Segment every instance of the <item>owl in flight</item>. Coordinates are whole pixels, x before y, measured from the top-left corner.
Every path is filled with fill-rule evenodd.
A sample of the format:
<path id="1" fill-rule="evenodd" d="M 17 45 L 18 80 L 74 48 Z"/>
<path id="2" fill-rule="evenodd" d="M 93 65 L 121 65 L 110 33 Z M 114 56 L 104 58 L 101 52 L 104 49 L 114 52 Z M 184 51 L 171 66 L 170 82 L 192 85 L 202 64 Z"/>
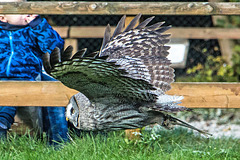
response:
<path id="1" fill-rule="evenodd" d="M 165 92 L 171 89 L 171 84 L 174 80 L 174 69 L 170 67 L 171 63 L 167 57 L 169 48 L 166 44 L 170 41 L 169 38 L 170 34 L 163 33 L 171 27 L 162 25 L 163 21 L 149 26 L 146 25 L 155 17 L 150 17 L 135 27 L 135 26 L 141 16 L 139 13 L 124 30 L 124 25 L 126 16 L 123 16 L 119 22 L 112 36 L 109 24 L 106 28 L 101 48 L 99 52 L 87 54 L 85 48 L 72 55 L 72 46 L 67 47 L 62 53 L 57 47 L 51 54 L 45 53 L 43 57 L 44 68 L 48 73 L 68 87 L 79 91 L 77 95 L 72 96 L 66 108 L 66 117 L 76 128 L 87 131 L 98 131 L 102 130 L 106 131 L 139 128 L 156 123 L 170 129 L 174 125 L 181 125 L 196 130 L 201 133 L 208 134 L 168 114 L 170 113 L 184 111 L 189 111 L 190 109 L 178 105 L 183 98 L 182 96 L 176 96 L 166 95 Z"/>

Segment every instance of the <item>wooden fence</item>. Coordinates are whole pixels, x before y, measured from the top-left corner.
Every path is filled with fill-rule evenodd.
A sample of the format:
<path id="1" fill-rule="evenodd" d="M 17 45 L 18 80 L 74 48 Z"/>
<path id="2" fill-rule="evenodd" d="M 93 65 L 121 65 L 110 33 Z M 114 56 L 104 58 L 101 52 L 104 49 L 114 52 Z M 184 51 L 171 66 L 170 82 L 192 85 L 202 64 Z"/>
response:
<path id="1" fill-rule="evenodd" d="M 54 2 L 24 2 L 20 3 L 14 2 L 0 2 L 0 12 L 3 14 L 23 14 L 25 13 L 30 14 L 34 13 L 39 14 L 47 14 L 68 15 L 72 14 L 91 15 L 124 15 L 122 14 L 131 15 L 135 15 L 139 13 L 150 15 L 240 15 L 240 5 L 238 2 L 234 3 L 224 2 L 226 3 L 214 2 L 82 2 L 78 1 L 70 2 Z"/>
<path id="2" fill-rule="evenodd" d="M 212 15 L 214 20 L 214 16 L 236 15 L 240 15 L 240 2 L 232 3 L 211 2 L 215 0 L 211 0 L 210 2 L 19 2 L 0 2 L 0 14 L 45 14 L 68 15 L 74 14 L 87 15 L 135 15 L 139 13 L 150 15 Z M 0 106 L 64 106 L 67 104 L 70 97 L 77 92 L 64 86 L 59 82 L 0 82 Z M 182 95 L 186 98 L 183 101 L 183 105 L 190 108 L 240 108 L 240 83 L 173 83 L 172 89 L 167 93 L 173 95 Z M 190 27 L 186 28 L 177 27 L 169 30 L 168 32 L 172 34 L 172 38 L 199 39 L 218 39 L 223 40 L 221 44 L 224 53 L 223 54 L 228 60 L 231 55 L 231 48 L 227 45 L 230 39 L 240 39 L 240 28 L 194 28 Z M 67 45 L 70 44 L 77 46 L 77 38 L 101 38 L 104 32 L 105 26 L 93 26 L 83 27 L 85 26 L 59 27 L 55 26 L 54 29 L 56 29 L 65 40 Z"/>
<path id="3" fill-rule="evenodd" d="M 77 91 L 66 87 L 62 83 L 58 82 L 32 82 L 10 81 L 2 81 L 0 84 L 0 106 L 4 105 L 9 106 L 66 106 L 71 96 L 77 93 Z M 190 108 L 240 108 L 240 83 L 219 83 L 215 82 L 211 83 L 190 83 L 178 82 L 172 84 L 172 89 L 166 93 L 172 95 L 181 95 L 185 97 L 182 101 L 184 103 L 180 104 Z"/>
<path id="4" fill-rule="evenodd" d="M 240 39 L 240 34 L 236 34 L 240 32 L 240 28 L 227 28 L 207 27 L 203 28 L 197 27 L 174 27 L 165 32 L 167 33 L 171 33 L 171 38 L 175 38 L 194 39 Z M 60 27 L 54 26 L 53 28 L 60 34 L 62 38 L 102 38 L 104 33 L 105 29 L 106 26 L 69 26 Z M 111 27 L 111 31 L 115 29 L 115 27 Z"/>

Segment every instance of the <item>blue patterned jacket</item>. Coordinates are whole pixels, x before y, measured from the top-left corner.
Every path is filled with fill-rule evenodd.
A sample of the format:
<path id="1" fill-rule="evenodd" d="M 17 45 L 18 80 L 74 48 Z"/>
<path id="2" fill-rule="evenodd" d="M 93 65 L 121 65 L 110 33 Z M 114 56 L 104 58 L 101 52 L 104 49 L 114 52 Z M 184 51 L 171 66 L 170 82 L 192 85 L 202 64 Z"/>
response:
<path id="1" fill-rule="evenodd" d="M 62 50 L 64 43 L 64 41 L 55 30 L 53 30 L 51 26 L 47 23 L 46 19 L 38 17 L 27 25 L 23 26 L 24 25 L 13 25 L 6 23 L 0 21 L 0 78 L 14 79 L 35 81 L 36 80 L 40 80 L 42 69 L 42 54 L 47 52 L 51 53 L 54 48 L 58 47 Z"/>

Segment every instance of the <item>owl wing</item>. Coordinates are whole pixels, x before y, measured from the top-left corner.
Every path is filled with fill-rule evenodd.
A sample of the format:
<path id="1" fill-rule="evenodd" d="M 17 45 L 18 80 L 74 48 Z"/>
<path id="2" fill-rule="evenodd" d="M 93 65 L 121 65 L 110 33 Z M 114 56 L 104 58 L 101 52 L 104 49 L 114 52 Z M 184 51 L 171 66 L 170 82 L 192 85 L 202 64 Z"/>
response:
<path id="1" fill-rule="evenodd" d="M 154 102 L 156 98 L 156 95 L 148 91 L 155 89 L 151 84 L 144 80 L 140 79 L 134 79 L 127 76 L 127 72 L 114 62 L 109 62 L 103 59 L 97 58 L 88 57 L 72 58 L 68 60 L 61 61 L 51 66 L 51 58 L 56 53 L 53 53 L 49 56 L 44 57 L 50 57 L 47 64 L 50 66 L 50 75 L 60 81 L 68 87 L 75 89 L 79 91 L 85 95 L 91 100 L 108 97 L 113 97 L 121 99 L 123 101 L 146 102 Z M 58 55 L 54 57 L 59 57 Z"/>
<path id="2" fill-rule="evenodd" d="M 127 56 L 139 59 L 144 64 L 140 66 L 136 65 L 130 67 L 134 68 L 139 73 L 137 77 L 148 80 L 152 84 L 160 90 L 164 92 L 171 89 L 171 84 L 174 80 L 174 69 L 170 67 L 171 63 L 167 58 L 169 48 L 171 47 L 165 45 L 170 41 L 169 38 L 170 34 L 165 34 L 163 33 L 171 27 L 169 26 L 162 26 L 165 22 L 160 22 L 147 27 L 147 24 L 155 17 L 151 17 L 147 19 L 134 28 L 134 27 L 141 16 L 139 13 L 130 23 L 122 33 L 126 16 L 123 16 L 121 20 L 120 20 L 112 37 L 111 36 L 109 25 L 106 30 L 103 43 L 100 52 L 100 56 L 109 56 L 108 60 L 116 59 L 120 59 Z M 129 71 L 128 66 L 121 63 L 121 65 L 126 66 L 126 70 Z M 144 65 L 144 71 L 142 70 Z M 137 78 L 134 75 L 133 78 Z"/>
<path id="3" fill-rule="evenodd" d="M 86 55 L 86 50 L 79 51 L 74 55 L 71 54 L 71 47 L 66 49 L 61 56 L 59 49 L 57 50 L 49 56 L 49 54 L 44 54 L 44 64 L 46 70 L 55 78 L 59 80 L 68 87 L 78 90 L 85 95 L 92 101 L 103 98 L 109 97 L 113 97 L 118 99 L 122 102 L 126 101 L 136 103 L 151 103 L 158 102 L 166 104 L 168 101 L 178 101 L 179 97 L 166 97 L 163 99 L 159 98 L 159 94 L 163 95 L 166 90 L 170 89 L 170 84 L 173 80 L 174 75 L 173 70 L 170 66 L 170 61 L 165 57 L 167 56 L 169 47 L 164 45 L 169 41 L 169 35 L 161 34 L 170 27 L 160 27 L 163 23 L 157 23 L 151 26 L 147 27 L 146 26 L 153 18 L 148 19 L 141 23 L 136 28 L 132 28 L 141 15 L 137 15 L 135 19 L 122 32 L 125 16 L 121 19 L 112 37 L 111 38 L 110 25 L 107 26 L 102 46 L 100 52 L 96 52 L 90 55 Z"/>

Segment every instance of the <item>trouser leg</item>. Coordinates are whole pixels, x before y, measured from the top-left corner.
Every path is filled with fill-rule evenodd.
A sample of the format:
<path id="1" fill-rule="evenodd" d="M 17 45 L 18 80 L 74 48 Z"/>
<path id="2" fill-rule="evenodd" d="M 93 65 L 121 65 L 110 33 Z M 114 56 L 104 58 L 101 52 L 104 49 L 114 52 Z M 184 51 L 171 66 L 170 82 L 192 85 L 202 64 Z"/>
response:
<path id="1" fill-rule="evenodd" d="M 14 121 L 14 117 L 16 114 L 16 107 L 12 107 L 2 106 L 0 108 L 0 139 L 5 139 L 7 135 L 7 130 L 10 128 Z"/>
<path id="2" fill-rule="evenodd" d="M 46 133 L 47 133 L 49 141 L 49 143 L 54 145 L 58 143 L 56 142 L 63 142 L 68 141 L 68 136 L 67 138 L 68 131 L 68 127 L 67 122 L 65 116 L 65 107 L 44 107 L 42 108 L 43 120 L 43 128 Z M 44 72 L 42 74 L 42 81 L 56 81 L 56 80 L 48 75 Z"/>
<path id="3" fill-rule="evenodd" d="M 47 134 L 50 145 L 55 145 L 59 143 L 57 142 L 64 142 L 68 141 L 67 132 L 68 134 L 68 127 L 67 122 L 65 116 L 65 107 L 44 107 L 42 108 L 43 118 L 43 128 L 44 130 Z"/>

